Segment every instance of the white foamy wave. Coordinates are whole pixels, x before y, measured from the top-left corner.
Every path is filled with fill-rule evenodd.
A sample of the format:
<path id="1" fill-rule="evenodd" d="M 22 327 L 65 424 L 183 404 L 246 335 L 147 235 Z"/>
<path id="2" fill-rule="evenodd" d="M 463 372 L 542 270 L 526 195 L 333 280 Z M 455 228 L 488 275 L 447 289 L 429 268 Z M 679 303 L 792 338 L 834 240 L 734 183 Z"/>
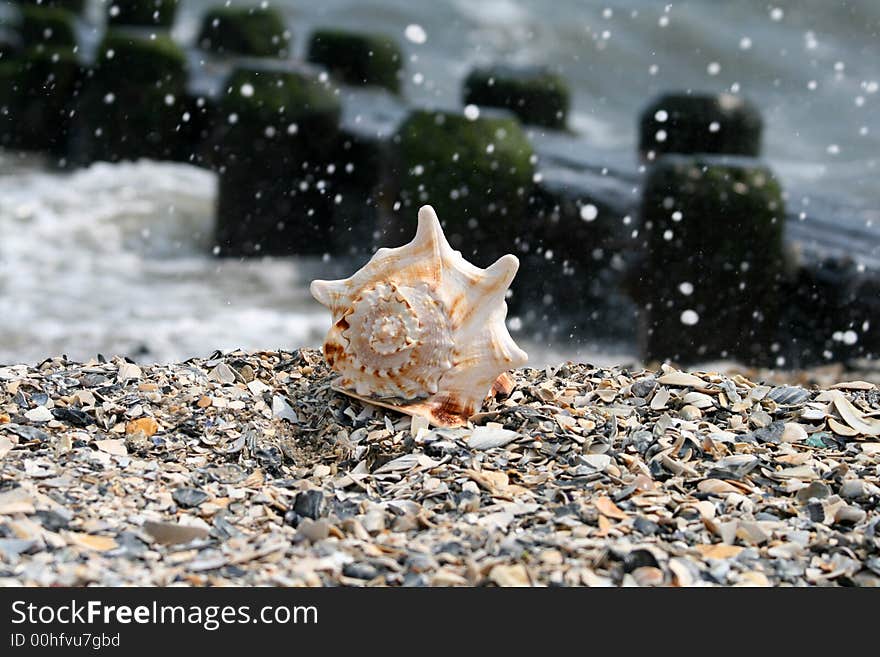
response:
<path id="1" fill-rule="evenodd" d="M 144 162 L 113 165 L 99 164 L 72 174 L 27 171 L 0 177 L 0 235 L 0 318 L 0 362 L 32 361 L 60 353 L 79 359 L 121 353 L 143 361 L 174 361 L 221 348 L 276 349 L 318 345 L 327 320 L 308 296 L 307 281 L 323 266 L 315 259 L 218 260 L 210 255 L 216 184 L 213 174 L 182 164 Z"/>
<path id="2" fill-rule="evenodd" d="M 460 14 L 475 23 L 496 27 L 519 27 L 529 19 L 529 12 L 519 3 L 509 0 L 482 0 L 478 3 L 471 0 L 454 0 L 453 4 Z"/>

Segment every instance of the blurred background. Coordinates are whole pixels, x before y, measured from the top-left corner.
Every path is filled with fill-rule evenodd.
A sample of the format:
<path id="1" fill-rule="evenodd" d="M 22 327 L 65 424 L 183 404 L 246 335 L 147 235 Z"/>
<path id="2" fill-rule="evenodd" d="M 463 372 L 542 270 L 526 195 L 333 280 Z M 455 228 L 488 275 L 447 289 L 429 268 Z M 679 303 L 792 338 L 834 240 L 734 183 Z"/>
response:
<path id="1" fill-rule="evenodd" d="M 307 293 L 310 279 L 349 275 L 379 246 L 395 246 L 411 239 L 418 205 L 434 204 L 455 247 L 481 267 L 508 250 L 521 257 L 507 318 L 512 333 L 539 365 L 571 358 L 596 362 L 731 360 L 780 368 L 872 360 L 878 349 L 874 326 L 880 319 L 880 186 L 877 182 L 880 153 L 880 4 L 873 0 L 790 0 L 774 2 L 511 0 L 347 0 L 247 2 L 208 0 L 19 0 L 0 7 L 0 363 L 37 361 L 60 352 L 76 359 L 119 353 L 144 362 L 178 360 L 230 348 L 266 349 L 321 345 L 328 314 Z"/>

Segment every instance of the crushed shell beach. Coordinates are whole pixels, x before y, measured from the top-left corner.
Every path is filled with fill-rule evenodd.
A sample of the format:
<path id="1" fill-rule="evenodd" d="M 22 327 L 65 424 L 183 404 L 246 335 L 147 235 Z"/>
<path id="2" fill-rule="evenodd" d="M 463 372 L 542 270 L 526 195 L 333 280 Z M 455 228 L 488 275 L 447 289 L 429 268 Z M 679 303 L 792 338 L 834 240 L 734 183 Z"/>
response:
<path id="1" fill-rule="evenodd" d="M 0 366 L 0 585 L 297 586 L 875 586 L 880 584 L 880 399 L 877 373 L 830 370 L 779 379 L 770 371 L 681 372 L 666 366 L 654 371 L 569 364 L 539 370 L 523 368 L 462 428 L 444 429 L 340 395 L 331 389 L 332 375 L 317 350 L 287 352 L 234 352 L 167 365 L 139 365 L 120 359 L 75 363 L 59 357 L 31 366 Z"/>

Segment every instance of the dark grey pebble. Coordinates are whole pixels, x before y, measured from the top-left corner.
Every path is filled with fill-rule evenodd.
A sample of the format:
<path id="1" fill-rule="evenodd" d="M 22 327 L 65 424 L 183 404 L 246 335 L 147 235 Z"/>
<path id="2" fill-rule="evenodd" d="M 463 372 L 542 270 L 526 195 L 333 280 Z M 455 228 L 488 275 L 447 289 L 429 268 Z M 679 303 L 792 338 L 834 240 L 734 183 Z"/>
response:
<path id="1" fill-rule="evenodd" d="M 172 497 L 176 504 L 183 508 L 188 508 L 195 507 L 206 501 L 209 496 L 204 492 L 198 489 L 192 488 L 179 488 L 172 493 Z"/>
<path id="2" fill-rule="evenodd" d="M 53 510 L 38 510 L 34 514 L 44 529 L 54 532 L 67 528 L 69 523 L 70 517 Z"/>
<path id="3" fill-rule="evenodd" d="M 629 573 L 641 567 L 658 567 L 659 565 L 651 551 L 643 549 L 637 549 L 628 553 L 624 558 L 624 572 Z"/>
<path id="4" fill-rule="evenodd" d="M 92 423 L 93 421 L 87 413 L 76 409 L 68 408 L 53 408 L 51 412 L 54 418 L 60 421 L 79 427 L 85 427 Z"/>
<path id="5" fill-rule="evenodd" d="M 32 426 L 22 425 L 14 423 L 4 424 L 0 426 L 5 430 L 17 435 L 22 438 L 32 441 L 44 442 L 49 439 L 49 435 L 45 432 Z"/>
<path id="6" fill-rule="evenodd" d="M 646 398 L 653 391 L 657 384 L 656 380 L 653 378 L 643 378 L 638 380 L 631 385 L 631 391 L 634 396 L 642 398 Z"/>
<path id="7" fill-rule="evenodd" d="M 810 398 L 810 393 L 806 390 L 802 388 L 793 386 L 784 386 L 774 388 L 766 396 L 780 405 L 795 405 L 800 404 Z"/>
<path id="8" fill-rule="evenodd" d="M 634 522 L 634 527 L 636 530 L 644 535 L 651 536 L 655 534 L 659 531 L 659 525 L 655 522 L 648 519 L 642 516 L 637 516 Z"/>
<path id="9" fill-rule="evenodd" d="M 80 381 L 81 385 L 86 388 L 97 387 L 103 386 L 109 383 L 109 378 L 102 374 L 92 373 L 88 373 L 83 375 Z"/>
<path id="10" fill-rule="evenodd" d="M 322 491 L 313 489 L 300 492 L 296 497 L 293 510 L 301 516 L 313 519 L 318 519 L 322 514 L 324 503 L 324 496 Z"/>
<path id="11" fill-rule="evenodd" d="M 744 442 L 759 442 L 776 444 L 781 442 L 781 437 L 784 431 L 784 421 L 774 421 L 766 427 L 757 429 L 738 438 Z"/>
<path id="12" fill-rule="evenodd" d="M 364 562 L 355 562 L 344 565 L 343 574 L 347 577 L 364 580 L 370 580 L 374 578 L 378 575 L 378 570 L 371 564 Z"/>

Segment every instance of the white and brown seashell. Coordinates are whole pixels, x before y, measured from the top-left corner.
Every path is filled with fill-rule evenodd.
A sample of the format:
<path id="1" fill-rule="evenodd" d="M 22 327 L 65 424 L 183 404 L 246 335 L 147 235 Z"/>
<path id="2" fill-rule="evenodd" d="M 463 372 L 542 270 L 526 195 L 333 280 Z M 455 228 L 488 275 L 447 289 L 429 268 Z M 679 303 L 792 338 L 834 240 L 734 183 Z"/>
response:
<path id="1" fill-rule="evenodd" d="M 379 249 L 365 266 L 348 279 L 312 282 L 310 289 L 314 298 L 331 310 L 333 322 L 323 346 L 325 360 L 340 375 L 332 384 L 336 390 L 365 401 L 413 415 L 423 416 L 436 426 L 459 426 L 479 410 L 500 374 L 526 363 L 528 355 L 515 344 L 505 325 L 506 309 L 505 294 L 519 266 L 517 257 L 506 254 L 485 270 L 468 263 L 447 241 L 432 207 L 424 206 L 419 210 L 417 232 L 412 242 L 400 247 Z"/>

